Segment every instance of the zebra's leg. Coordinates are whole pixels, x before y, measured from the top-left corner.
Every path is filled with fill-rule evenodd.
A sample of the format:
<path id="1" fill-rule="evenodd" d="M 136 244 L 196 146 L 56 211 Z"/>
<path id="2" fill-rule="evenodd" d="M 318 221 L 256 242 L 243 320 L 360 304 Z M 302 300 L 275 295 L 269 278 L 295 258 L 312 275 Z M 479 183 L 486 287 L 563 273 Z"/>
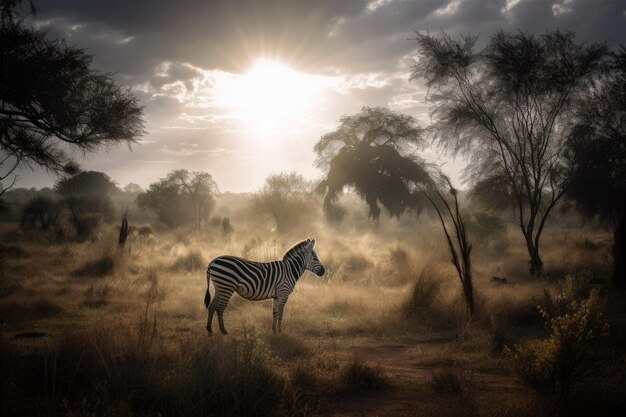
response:
<path id="1" fill-rule="evenodd" d="M 208 310 L 207 330 L 209 334 L 212 334 L 212 321 L 214 313 L 217 312 L 220 329 L 222 333 L 227 334 L 227 333 L 224 327 L 223 318 L 223 313 L 233 293 L 233 289 L 223 287 L 216 284 L 215 289 L 215 294 L 213 299 L 210 303 Z"/>
<path id="2" fill-rule="evenodd" d="M 209 334 L 212 334 L 212 322 L 213 316 L 217 309 L 218 304 L 218 300 L 217 295 L 210 304 L 209 306 L 208 313 L 207 325 L 206 327 Z"/>
<path id="3" fill-rule="evenodd" d="M 278 300 L 275 298 L 274 297 L 273 304 L 273 315 L 272 330 L 275 335 L 277 333 L 277 329 L 276 327 L 278 319 Z"/>
<path id="4" fill-rule="evenodd" d="M 284 307 L 287 301 L 286 298 L 285 300 L 279 301 L 277 307 L 277 332 L 281 334 L 282 329 L 281 328 L 283 315 Z"/>
<path id="5" fill-rule="evenodd" d="M 228 334 L 224 324 L 224 320 L 223 318 L 224 312 L 234 291 L 233 289 L 226 290 L 226 289 L 220 293 L 219 301 L 217 304 L 217 309 L 218 321 L 220 330 L 224 335 Z"/>

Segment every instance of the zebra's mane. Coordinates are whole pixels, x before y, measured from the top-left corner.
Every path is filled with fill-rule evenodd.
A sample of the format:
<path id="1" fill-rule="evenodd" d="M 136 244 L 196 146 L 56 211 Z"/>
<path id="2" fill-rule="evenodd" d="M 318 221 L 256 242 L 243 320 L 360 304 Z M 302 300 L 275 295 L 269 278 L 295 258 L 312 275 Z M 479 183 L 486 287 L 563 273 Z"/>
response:
<path id="1" fill-rule="evenodd" d="M 284 260 L 287 258 L 295 255 L 302 251 L 303 248 L 310 243 L 311 239 L 307 239 L 298 243 L 291 248 L 284 254 L 283 259 Z"/>

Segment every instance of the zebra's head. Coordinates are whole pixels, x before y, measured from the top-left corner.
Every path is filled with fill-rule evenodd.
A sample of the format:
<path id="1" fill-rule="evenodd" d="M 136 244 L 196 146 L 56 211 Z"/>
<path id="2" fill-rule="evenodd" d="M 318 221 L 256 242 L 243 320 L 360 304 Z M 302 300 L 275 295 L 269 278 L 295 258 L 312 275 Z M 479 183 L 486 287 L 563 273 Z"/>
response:
<path id="1" fill-rule="evenodd" d="M 325 269 L 318 257 L 315 251 L 315 239 L 311 238 L 310 237 L 307 241 L 305 264 L 305 269 L 312 272 L 319 277 L 322 277 L 325 273 Z"/>

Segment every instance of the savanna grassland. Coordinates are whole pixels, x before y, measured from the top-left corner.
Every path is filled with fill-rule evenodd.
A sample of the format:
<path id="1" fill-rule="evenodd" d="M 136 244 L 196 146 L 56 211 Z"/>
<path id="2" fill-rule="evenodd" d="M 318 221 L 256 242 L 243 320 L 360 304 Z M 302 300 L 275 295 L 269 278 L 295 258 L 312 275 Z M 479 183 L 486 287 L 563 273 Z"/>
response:
<path id="1" fill-rule="evenodd" d="M 4 221 L 0 235 L 1 403 L 2 415 L 130 416 L 139 415 L 198 416 L 207 415 L 460 416 L 615 415 L 624 410 L 625 373 L 623 295 L 609 291 L 606 282 L 610 268 L 608 235 L 592 223 L 582 223 L 575 213 L 559 213 L 544 239 L 545 275 L 531 279 L 525 249 L 517 229 L 502 215 L 504 227 L 470 226 L 476 309 L 469 324 L 457 276 L 452 268 L 441 230 L 430 213 L 371 222 L 364 203 L 344 197 L 348 213 L 341 225 L 326 223 L 320 208 L 287 232 L 276 232 L 271 218 L 255 212 L 248 195 L 223 195 L 218 198 L 216 217 L 201 226 L 170 228 L 133 221 L 144 216 L 136 208 L 129 212 L 131 232 L 123 250 L 116 245 L 119 225 L 102 223 L 87 239 L 76 240 L 58 231 L 21 230 L 15 222 Z M 271 301 L 251 302 L 234 295 L 224 317 L 230 334 L 206 336 L 206 311 L 203 304 L 207 262 L 220 254 L 232 254 L 260 261 L 278 259 L 289 247 L 310 235 L 317 239 L 317 252 L 328 273 L 321 279 L 306 272 L 286 305 L 282 335 L 271 334 Z M 220 216 L 227 212 L 233 229 L 225 231 Z"/>

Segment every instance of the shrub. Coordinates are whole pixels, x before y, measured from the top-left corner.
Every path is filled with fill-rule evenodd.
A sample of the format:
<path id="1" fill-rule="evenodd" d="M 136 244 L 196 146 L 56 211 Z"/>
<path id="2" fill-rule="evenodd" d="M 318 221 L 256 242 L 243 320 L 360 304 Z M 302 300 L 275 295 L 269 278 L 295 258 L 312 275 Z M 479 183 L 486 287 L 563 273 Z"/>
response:
<path id="1" fill-rule="evenodd" d="M 110 255 L 106 255 L 100 258 L 86 263 L 81 267 L 75 270 L 71 275 L 77 277 L 102 277 L 107 275 L 113 271 L 115 264 L 113 259 Z"/>
<path id="2" fill-rule="evenodd" d="M 389 261 L 394 264 L 398 264 L 404 266 L 409 260 L 409 255 L 407 251 L 400 245 L 396 245 L 389 250 Z"/>
<path id="3" fill-rule="evenodd" d="M 23 206 L 21 214 L 20 225 L 23 229 L 28 229 L 36 227 L 45 230 L 55 225 L 61 211 L 61 204 L 53 198 L 43 195 L 38 195 Z"/>
<path id="4" fill-rule="evenodd" d="M 83 306 L 91 308 L 96 308 L 105 306 L 109 303 L 109 299 L 110 288 L 107 286 L 102 286 L 96 289 L 92 283 L 85 292 L 85 297 L 83 302 Z"/>
<path id="5" fill-rule="evenodd" d="M 433 279 L 428 271 L 422 270 L 416 280 L 410 297 L 405 306 L 404 311 L 407 316 L 419 319 L 432 318 L 433 316 L 433 307 L 439 295 L 439 284 Z"/>
<path id="6" fill-rule="evenodd" d="M 285 384 L 282 376 L 273 371 L 275 366 L 257 341 L 255 334 L 248 330 L 240 339 L 223 339 L 193 338 L 172 344 L 157 338 L 151 346 L 137 344 L 139 335 L 123 322 L 112 328 L 100 328 L 93 334 L 77 333 L 65 335 L 44 351 L 14 349 L 5 339 L 0 342 L 0 365 L 5 386 L 12 396 L 13 401 L 2 401 L 2 415 L 55 415 L 108 416 L 131 415 L 204 416 L 228 416 L 239 415 L 260 416 L 277 415 L 284 407 L 282 395 Z"/>
<path id="7" fill-rule="evenodd" d="M 310 350 L 308 348 L 299 338 L 283 334 L 276 335 L 271 335 L 268 340 L 269 347 L 276 356 L 282 360 L 292 360 L 310 354 Z"/>
<path id="8" fill-rule="evenodd" d="M 223 235 L 228 237 L 229 236 L 233 233 L 234 229 L 232 225 L 231 226 L 230 218 L 228 217 L 223 217 L 223 218 L 221 223 Z"/>
<path id="9" fill-rule="evenodd" d="M 338 380 L 341 389 L 348 392 L 354 392 L 374 390 L 385 388 L 389 386 L 389 382 L 383 374 L 382 368 L 377 367 L 373 367 L 365 363 L 358 358 L 354 358 L 351 362 L 346 365 L 339 371 Z"/>
<path id="10" fill-rule="evenodd" d="M 583 378 L 593 369 L 598 359 L 594 351 L 597 342 L 608 333 L 608 324 L 604 319 L 599 304 L 597 292 L 593 291 L 589 297 L 581 302 L 573 301 L 567 303 L 567 308 L 554 307 L 563 305 L 562 297 L 548 308 L 540 307 L 540 311 L 552 334 L 547 340 L 534 340 L 518 346 L 513 350 L 505 350 L 511 361 L 515 372 L 521 380 L 537 390 L 560 391 L 566 391 Z"/>
<path id="11" fill-rule="evenodd" d="M 154 234 L 154 232 L 153 228 L 149 225 L 143 225 L 137 228 L 137 234 L 142 237 L 146 237 L 150 236 Z"/>
<path id="12" fill-rule="evenodd" d="M 470 390 L 472 386 L 472 379 L 470 371 L 465 371 L 448 368 L 433 371 L 431 375 L 430 384 L 432 389 L 436 394 L 447 395 L 454 395 L 461 394 Z"/>
<path id="13" fill-rule="evenodd" d="M 29 256 L 28 252 L 24 250 L 21 246 L 17 245 L 7 245 L 0 243 L 0 256 L 10 258 L 24 258 Z"/>
<path id="14" fill-rule="evenodd" d="M 42 318 L 58 316 L 64 314 L 65 310 L 60 306 L 52 301 L 44 298 L 40 298 L 31 304 L 28 309 L 32 317 Z"/>
<path id="15" fill-rule="evenodd" d="M 197 250 L 193 250 L 186 255 L 180 258 L 175 261 L 171 268 L 173 270 L 187 272 L 192 272 L 206 267 L 207 263 L 203 255 Z"/>
<path id="16" fill-rule="evenodd" d="M 345 265 L 349 273 L 361 273 L 366 271 L 374 266 L 370 260 L 364 256 L 359 254 L 352 254 L 345 258 Z"/>
<path id="17" fill-rule="evenodd" d="M 467 218 L 467 229 L 471 235 L 479 244 L 484 245 L 491 241 L 497 240 L 503 237 L 506 231 L 506 223 L 498 216 L 482 212 L 474 212 Z"/>

